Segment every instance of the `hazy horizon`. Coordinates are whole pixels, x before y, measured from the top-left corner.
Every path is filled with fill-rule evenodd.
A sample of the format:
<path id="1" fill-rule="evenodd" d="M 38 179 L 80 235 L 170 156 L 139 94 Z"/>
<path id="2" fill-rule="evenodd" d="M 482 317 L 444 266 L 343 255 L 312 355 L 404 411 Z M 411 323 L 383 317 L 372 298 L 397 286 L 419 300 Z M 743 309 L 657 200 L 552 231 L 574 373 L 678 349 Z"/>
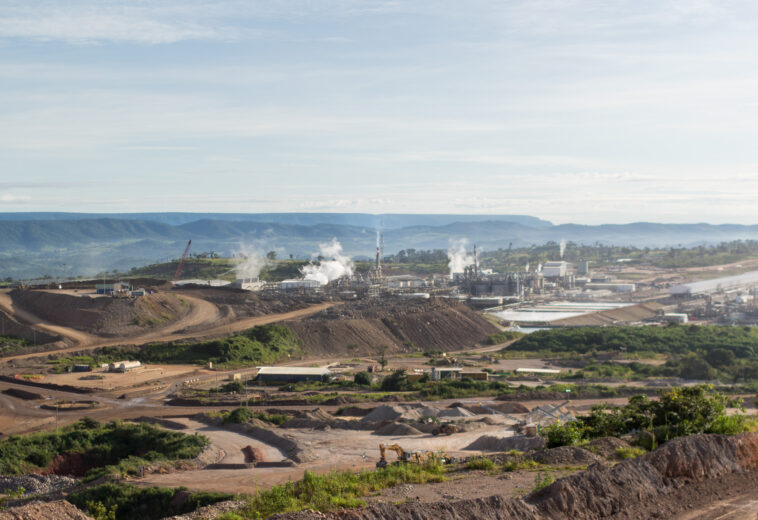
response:
<path id="1" fill-rule="evenodd" d="M 338 1 L 320 3 L 206 0 L 153 2 L 76 0 L 63 6 L 51 0 L 9 0 L 0 9 L 0 211 L 148 212 L 327 212 L 505 214 L 534 215 L 552 222 L 589 224 L 638 222 L 751 224 L 758 221 L 758 206 L 751 201 L 758 188 L 754 144 L 758 136 L 758 54 L 758 34 L 750 22 L 758 16 L 758 5 L 744 1 L 621 2 L 577 1 L 452 2 Z"/>

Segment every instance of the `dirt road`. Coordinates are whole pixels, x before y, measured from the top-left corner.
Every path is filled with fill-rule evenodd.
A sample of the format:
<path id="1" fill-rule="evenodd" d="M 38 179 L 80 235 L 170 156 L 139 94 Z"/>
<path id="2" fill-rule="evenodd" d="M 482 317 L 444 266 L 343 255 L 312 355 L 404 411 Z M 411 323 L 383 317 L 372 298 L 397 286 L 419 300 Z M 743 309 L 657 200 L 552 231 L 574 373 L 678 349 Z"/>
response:
<path id="1" fill-rule="evenodd" d="M 67 327 L 56 325 L 40 318 L 14 304 L 10 295 L 10 290 L 0 290 L 0 308 L 12 316 L 29 325 L 61 336 L 71 341 L 80 346 L 85 346 L 98 341 L 99 337 Z M 18 356 L 22 358 L 27 356 Z"/>
<path id="2" fill-rule="evenodd" d="M 753 490 L 746 493 L 710 504 L 706 507 L 693 511 L 689 511 L 675 517 L 671 520 L 754 520 L 758 519 L 758 490 Z"/>
<path id="3" fill-rule="evenodd" d="M 22 354 L 1 358 L 6 362 L 10 360 L 46 356 L 53 352 L 57 354 L 87 350 L 92 350 L 106 346 L 129 344 L 141 345 L 149 343 L 212 337 L 230 334 L 257 326 L 289 320 L 297 320 L 341 303 L 328 302 L 289 312 L 244 318 L 224 325 L 215 325 L 221 318 L 221 314 L 217 306 L 202 299 L 182 294 L 192 308 L 187 314 L 167 327 L 135 336 L 116 339 L 100 337 L 48 322 L 19 307 L 13 303 L 8 290 L 0 291 L 0 307 L 29 325 L 58 334 L 74 342 L 75 346 L 53 351 Z"/>

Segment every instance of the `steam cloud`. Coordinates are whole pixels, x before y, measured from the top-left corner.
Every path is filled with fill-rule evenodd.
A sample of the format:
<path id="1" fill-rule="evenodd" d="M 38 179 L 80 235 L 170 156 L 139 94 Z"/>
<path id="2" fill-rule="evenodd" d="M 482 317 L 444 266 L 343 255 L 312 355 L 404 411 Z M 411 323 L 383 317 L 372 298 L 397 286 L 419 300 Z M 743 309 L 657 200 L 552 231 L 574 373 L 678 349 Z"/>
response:
<path id="1" fill-rule="evenodd" d="M 563 238 L 560 242 L 560 258 L 563 259 L 564 254 L 566 247 L 566 240 L 564 239 Z"/>
<path id="2" fill-rule="evenodd" d="M 460 240 L 453 243 L 447 252 L 448 258 L 449 258 L 448 267 L 450 271 L 450 277 L 452 278 L 455 273 L 463 273 L 465 268 L 470 265 L 474 264 L 475 260 L 474 256 L 472 254 L 468 254 L 465 247 L 467 242 L 466 240 Z"/>
<path id="3" fill-rule="evenodd" d="M 323 243 L 319 245 L 320 249 L 320 255 L 326 259 L 322 261 L 317 265 L 312 263 L 303 267 L 301 272 L 306 280 L 317 280 L 321 285 L 325 285 L 332 281 L 338 279 L 344 276 L 352 276 L 354 265 L 351 258 L 342 254 L 342 246 L 335 237 L 330 243 Z"/>
<path id="4" fill-rule="evenodd" d="M 249 246 L 242 246 L 241 249 L 240 254 L 244 259 L 244 261 L 240 263 L 234 268 L 237 278 L 248 279 L 257 279 L 259 276 L 261 271 L 269 262 L 262 252 L 256 248 L 253 248 Z"/>

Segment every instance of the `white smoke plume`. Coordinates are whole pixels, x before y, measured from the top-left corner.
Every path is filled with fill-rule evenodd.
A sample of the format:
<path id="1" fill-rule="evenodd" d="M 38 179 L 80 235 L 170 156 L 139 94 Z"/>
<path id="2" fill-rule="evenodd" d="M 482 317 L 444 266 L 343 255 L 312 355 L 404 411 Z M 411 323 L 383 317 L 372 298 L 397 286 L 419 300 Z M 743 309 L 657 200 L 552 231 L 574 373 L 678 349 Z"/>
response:
<path id="1" fill-rule="evenodd" d="M 238 279 L 249 279 L 251 280 L 259 278 L 260 272 L 270 263 L 264 254 L 258 247 L 249 245 L 244 245 L 240 247 L 239 255 L 244 260 L 235 266 L 234 270 Z"/>
<path id="2" fill-rule="evenodd" d="M 563 238 L 560 242 L 559 246 L 560 248 L 560 258 L 563 259 L 566 247 L 566 240 L 564 239 Z"/>
<path id="3" fill-rule="evenodd" d="M 321 285 L 325 285 L 332 281 L 338 279 L 344 276 L 353 276 L 354 265 L 351 258 L 342 253 L 342 246 L 335 237 L 330 243 L 323 243 L 319 245 L 320 249 L 320 254 L 324 259 L 318 264 L 312 263 L 303 267 L 301 272 L 306 280 L 317 280 Z"/>
<path id="4" fill-rule="evenodd" d="M 466 247 L 467 241 L 464 239 L 452 243 L 447 252 L 449 260 L 448 265 L 451 279 L 455 273 L 463 273 L 465 268 L 466 267 L 474 264 L 475 260 L 474 256 L 466 251 Z"/>

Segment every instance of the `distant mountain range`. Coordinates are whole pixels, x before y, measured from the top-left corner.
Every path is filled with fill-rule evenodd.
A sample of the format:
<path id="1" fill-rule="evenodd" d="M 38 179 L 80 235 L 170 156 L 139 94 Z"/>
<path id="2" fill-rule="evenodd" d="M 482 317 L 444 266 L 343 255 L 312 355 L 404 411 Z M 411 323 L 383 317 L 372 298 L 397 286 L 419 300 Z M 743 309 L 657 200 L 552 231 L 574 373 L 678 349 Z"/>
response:
<path id="1" fill-rule="evenodd" d="M 590 226 L 570 224 L 556 225 L 538 218 L 524 215 L 389 215 L 313 213 L 246 214 L 146 213 L 106 215 L 67 213 L 0 213 L 0 277 L 69 276 L 115 269 L 122 270 L 179 257 L 189 239 L 193 241 L 192 252 L 214 251 L 222 255 L 276 251 L 279 257 L 308 258 L 319 253 L 319 245 L 337 237 L 348 255 L 371 258 L 375 252 L 377 230 L 383 231 L 386 253 L 408 248 L 425 249 L 448 248 L 453 241 L 464 239 L 484 249 L 518 247 L 560 240 L 586 244 L 650 246 L 694 245 L 741 239 L 758 239 L 758 226 L 732 225 L 640 223 Z"/>

